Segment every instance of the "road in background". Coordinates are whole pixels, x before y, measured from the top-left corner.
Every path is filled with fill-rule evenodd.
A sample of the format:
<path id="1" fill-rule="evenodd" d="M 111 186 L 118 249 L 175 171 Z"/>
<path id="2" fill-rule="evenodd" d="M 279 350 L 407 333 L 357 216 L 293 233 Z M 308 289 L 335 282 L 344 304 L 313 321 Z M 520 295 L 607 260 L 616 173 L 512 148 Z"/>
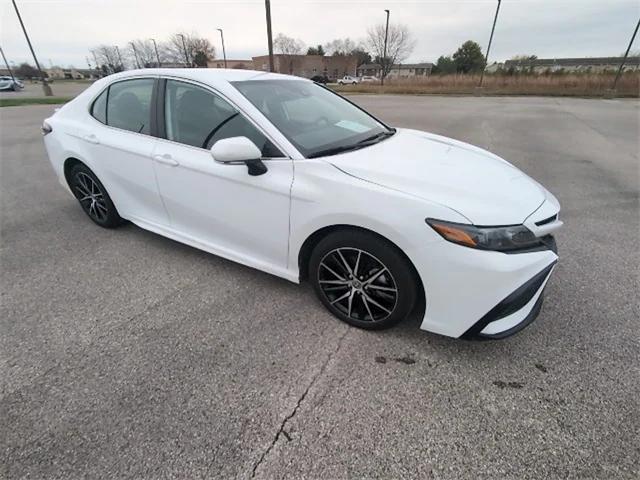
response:
<path id="1" fill-rule="evenodd" d="M 1 108 L 1 235 L 2 301 L 0 307 L 0 463 L 7 478 L 157 478 L 161 477 L 284 478 L 637 478 L 640 473 L 638 446 L 640 419 L 638 269 L 638 154 L 639 102 L 541 98 L 354 96 L 353 100 L 393 125 L 429 130 L 483 146 L 508 159 L 549 188 L 560 199 L 565 227 L 558 235 L 561 260 L 549 284 L 542 313 L 536 322 L 515 337 L 495 342 L 465 342 L 419 331 L 419 317 L 384 332 L 366 332 L 349 327 L 327 314 L 307 285 L 298 286 L 130 226 L 104 231 L 89 221 L 52 175 L 38 128 L 53 106 Z"/>

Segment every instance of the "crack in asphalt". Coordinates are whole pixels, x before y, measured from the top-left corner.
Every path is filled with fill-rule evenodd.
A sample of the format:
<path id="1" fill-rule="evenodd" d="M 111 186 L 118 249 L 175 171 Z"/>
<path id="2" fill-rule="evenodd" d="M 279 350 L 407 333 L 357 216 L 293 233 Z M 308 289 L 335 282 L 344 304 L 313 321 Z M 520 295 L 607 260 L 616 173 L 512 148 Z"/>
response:
<path id="1" fill-rule="evenodd" d="M 309 384 L 299 398 L 290 414 L 285 417 L 281 423 L 279 428 L 270 444 L 260 457 L 256 463 L 254 464 L 250 478 L 255 478 L 258 469 L 275 446 L 282 435 L 286 437 L 289 442 L 291 439 L 290 434 L 284 430 L 287 424 L 297 413 L 300 406 L 313 386 L 317 383 L 318 379 L 322 376 L 331 360 L 340 349 L 345 338 L 351 329 L 349 326 L 338 340 L 336 348 L 331 352 L 330 352 L 319 370 L 314 376 Z"/>

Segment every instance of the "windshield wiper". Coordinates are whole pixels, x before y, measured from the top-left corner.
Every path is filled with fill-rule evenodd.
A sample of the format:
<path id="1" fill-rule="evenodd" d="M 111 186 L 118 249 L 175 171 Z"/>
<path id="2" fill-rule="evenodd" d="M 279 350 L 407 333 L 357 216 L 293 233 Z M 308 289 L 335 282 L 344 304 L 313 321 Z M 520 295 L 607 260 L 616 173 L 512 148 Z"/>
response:
<path id="1" fill-rule="evenodd" d="M 395 134 L 396 130 L 394 129 L 389 129 L 391 130 L 381 132 L 377 134 L 362 140 L 357 144 L 361 145 L 363 144 L 370 145 L 376 143 L 386 138 Z"/>
<path id="2" fill-rule="evenodd" d="M 341 153 L 348 151 L 356 150 L 368 146 L 367 144 L 353 144 L 353 145 L 334 147 L 318 151 L 311 154 L 306 158 L 314 158 L 318 157 L 329 156 Z"/>
<path id="3" fill-rule="evenodd" d="M 390 129 L 390 130 L 379 133 L 351 145 L 334 147 L 312 153 L 306 158 L 313 158 L 325 156 L 329 156 L 345 152 L 360 149 L 374 144 L 396 133 L 396 129 Z"/>

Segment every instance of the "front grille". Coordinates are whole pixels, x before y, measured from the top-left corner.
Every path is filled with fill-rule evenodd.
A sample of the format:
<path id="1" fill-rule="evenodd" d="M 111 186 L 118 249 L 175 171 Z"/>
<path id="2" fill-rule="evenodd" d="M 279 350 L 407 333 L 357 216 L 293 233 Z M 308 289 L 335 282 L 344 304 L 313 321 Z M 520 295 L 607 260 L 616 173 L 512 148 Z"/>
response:
<path id="1" fill-rule="evenodd" d="M 550 217 L 539 221 L 534 223 L 536 226 L 540 226 L 551 223 L 557 220 L 558 216 L 556 213 L 555 215 L 554 215 Z"/>

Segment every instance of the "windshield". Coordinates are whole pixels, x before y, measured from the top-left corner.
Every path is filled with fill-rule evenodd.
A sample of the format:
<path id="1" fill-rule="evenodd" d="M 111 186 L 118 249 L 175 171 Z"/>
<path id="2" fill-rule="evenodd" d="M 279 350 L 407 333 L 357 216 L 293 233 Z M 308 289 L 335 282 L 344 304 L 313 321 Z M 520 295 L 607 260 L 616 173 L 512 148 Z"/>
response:
<path id="1" fill-rule="evenodd" d="M 366 113 L 339 96 L 316 84 L 308 81 L 288 80 L 255 80 L 249 81 L 232 82 L 237 89 L 272 122 L 293 145 L 307 158 L 329 155 L 364 147 L 381 140 L 392 134 L 394 130 L 390 130 Z"/>

